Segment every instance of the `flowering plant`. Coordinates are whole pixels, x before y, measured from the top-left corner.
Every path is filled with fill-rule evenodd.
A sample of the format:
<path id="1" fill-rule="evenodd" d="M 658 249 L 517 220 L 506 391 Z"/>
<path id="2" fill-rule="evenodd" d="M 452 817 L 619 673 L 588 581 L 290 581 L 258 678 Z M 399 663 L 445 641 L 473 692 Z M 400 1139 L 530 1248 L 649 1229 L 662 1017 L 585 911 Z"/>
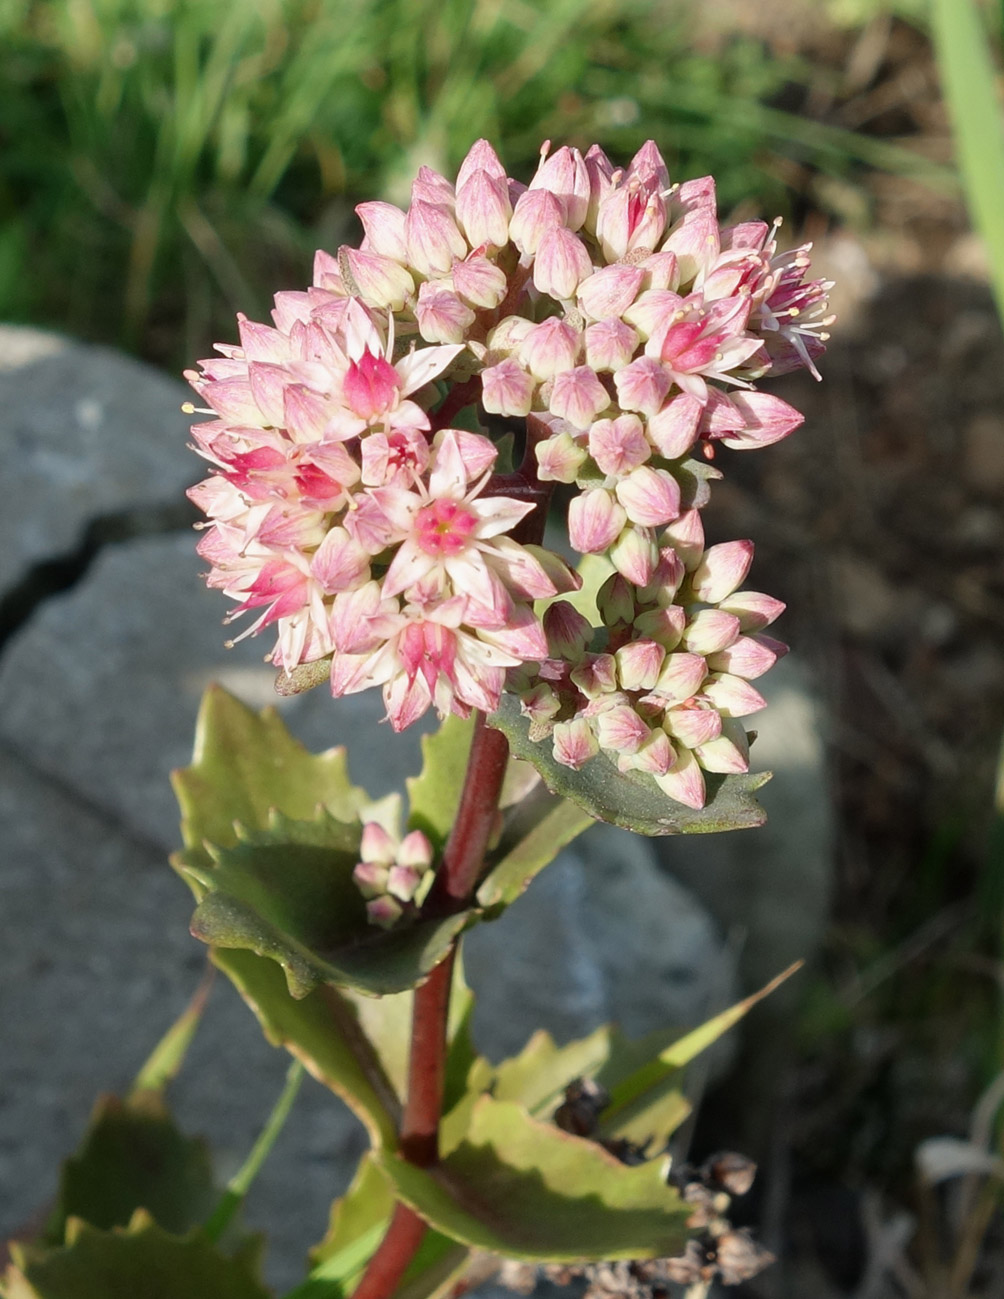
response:
<path id="1" fill-rule="evenodd" d="M 308 756 L 269 714 L 258 717 L 216 690 L 205 701 L 193 765 L 176 776 L 186 846 L 175 862 L 198 900 L 192 927 L 258 1014 L 266 1032 L 352 1105 L 373 1142 L 298 1295 L 420 1296 L 445 1290 L 482 1254 L 582 1269 L 629 1259 L 635 1287 L 741 1279 L 763 1263 L 754 1244 L 724 1223 L 722 1196 L 748 1186 L 747 1170 L 733 1159 L 666 1177 L 666 1143 L 683 1116 L 679 1068 L 743 1012 L 745 1003 L 641 1062 L 610 1029 L 565 1049 L 537 1036 L 518 1059 L 494 1067 L 476 1054 L 467 1032 L 471 996 L 455 959 L 463 930 L 501 914 L 563 846 L 598 817 L 649 834 L 730 829 L 762 822 L 743 719 L 765 705 L 754 684 L 785 649 L 765 632 L 784 606 L 745 585 L 754 550 L 747 539 L 706 545 L 700 513 L 717 478 L 716 449 L 756 450 L 791 434 L 803 417 L 758 386 L 760 379 L 815 364 L 827 335 L 827 282 L 808 278 L 808 247 L 779 253 L 776 224 L 719 225 L 711 177 L 674 185 L 651 141 L 622 169 L 599 149 L 545 148 L 529 187 L 510 179 L 491 145 L 478 141 L 454 182 L 422 167 L 406 212 L 384 202 L 361 203 L 362 244 L 317 255 L 310 289 L 276 295 L 272 326 L 239 318 L 240 341 L 187 376 L 204 404 L 192 435 L 211 472 L 190 494 L 207 518 L 198 548 L 245 636 L 269 634 L 281 694 L 327 683 L 336 697 L 378 686 L 395 732 L 435 710 L 443 723 L 409 789 L 406 829 L 399 795 L 377 803 L 348 782 L 342 752 Z M 207 1254 L 231 1208 L 190 1235 L 192 1268 L 229 1267 L 226 1294 L 259 1294 L 243 1256 Z M 128 1232 L 166 1249 L 155 1225 L 142 1218 Z M 411 1040 L 406 1069 L 391 1048 L 404 1023 Z M 26 1262 L 21 1279 L 50 1294 Z"/>

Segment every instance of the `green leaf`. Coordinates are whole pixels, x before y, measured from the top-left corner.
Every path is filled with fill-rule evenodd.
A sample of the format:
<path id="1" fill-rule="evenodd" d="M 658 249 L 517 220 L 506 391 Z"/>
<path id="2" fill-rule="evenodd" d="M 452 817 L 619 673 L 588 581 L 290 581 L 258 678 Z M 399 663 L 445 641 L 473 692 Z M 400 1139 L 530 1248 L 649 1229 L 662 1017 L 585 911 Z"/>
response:
<path id="1" fill-rule="evenodd" d="M 991 43 L 977 5 L 971 0 L 934 0 L 932 12 L 933 34 L 944 93 L 956 139 L 959 164 L 974 225 L 984 241 L 990 261 L 992 282 L 999 316 L 1004 323 L 1004 213 L 1000 197 L 1004 194 L 1004 133 L 995 67 L 990 53 Z"/>
<path id="2" fill-rule="evenodd" d="M 554 799 L 539 783 L 536 789 L 517 807 L 503 833 L 502 843 L 494 855 L 499 857 L 478 888 L 477 901 L 484 909 L 507 906 L 522 894 L 542 868 L 550 863 L 565 846 L 592 824 L 594 818 L 580 807 L 564 799 Z"/>
<path id="3" fill-rule="evenodd" d="M 352 1183 L 346 1193 L 333 1202 L 327 1233 L 320 1243 L 311 1250 L 312 1269 L 308 1281 L 284 1299 L 303 1299 L 312 1292 L 311 1283 L 317 1281 L 334 1281 L 345 1287 L 360 1273 L 383 1236 L 393 1211 L 395 1200 L 391 1186 L 372 1161 L 368 1151 L 358 1165 Z"/>
<path id="4" fill-rule="evenodd" d="M 653 1104 L 659 1105 L 682 1069 L 744 1017 L 752 1007 L 768 995 L 802 966 L 803 962 L 798 960 L 761 989 L 705 1022 L 662 1049 L 656 1058 L 646 1061 L 633 1071 L 609 1085 L 610 1103 L 601 1118 L 601 1131 L 628 1135 L 628 1130 L 636 1132 L 645 1125 L 647 1112 Z"/>
<path id="5" fill-rule="evenodd" d="M 457 934 L 472 919 L 469 911 L 433 919 L 417 918 L 384 930 L 369 923 L 363 898 L 352 876 L 359 857 L 360 824 L 348 825 L 324 813 L 315 821 L 295 821 L 272 811 L 266 831 L 236 827 L 237 842 L 225 848 L 207 844 L 208 865 L 203 864 L 205 854 L 186 851 L 173 859 L 177 869 L 189 878 L 200 901 L 192 919 L 192 934 L 215 947 L 246 949 L 280 962 L 293 997 L 303 997 L 320 983 L 351 986 L 374 996 L 397 992 L 420 983 L 448 953 Z"/>
<path id="6" fill-rule="evenodd" d="M 189 1047 L 203 1015 L 213 981 L 214 971 L 210 967 L 186 1008 L 156 1046 L 139 1071 L 133 1083 L 131 1095 L 144 1091 L 163 1091 L 167 1084 L 176 1077 L 182 1066 Z"/>
<path id="7" fill-rule="evenodd" d="M 76 1219 L 70 1220 L 66 1246 L 51 1250 L 15 1246 L 12 1250 L 14 1260 L 0 1285 L 0 1294 L 7 1299 L 154 1299 L 269 1299 L 268 1292 L 255 1275 L 245 1257 L 229 1257 L 213 1248 L 197 1230 L 186 1236 L 168 1234 L 140 1211 L 133 1218 L 127 1230 L 102 1231 Z"/>
<path id="8" fill-rule="evenodd" d="M 408 827 L 423 830 L 438 851 L 442 849 L 454 821 L 465 776 L 473 731 L 473 719 L 464 720 L 450 713 L 436 733 L 422 737 L 423 766 L 420 775 L 406 780 L 410 809 Z"/>
<path id="9" fill-rule="evenodd" d="M 294 1060 L 289 1068 L 284 1086 L 249 1154 L 238 1170 L 229 1180 L 223 1195 L 202 1228 L 212 1242 L 219 1242 L 243 1204 L 252 1185 L 288 1118 L 302 1082 L 304 1067 L 300 1061 Z"/>
<path id="10" fill-rule="evenodd" d="M 289 1050 L 317 1080 L 340 1096 L 364 1123 L 373 1142 L 394 1145 L 400 1113 L 400 1100 L 373 1046 L 360 1025 L 353 1002 L 330 986 L 323 985 L 301 1000 L 291 997 L 281 971 L 273 962 L 239 950 L 213 950 L 212 961 L 229 977 L 259 1020 L 268 1041 Z"/>
<path id="11" fill-rule="evenodd" d="M 216 685 L 207 690 L 199 712 L 192 765 L 174 772 L 172 779 L 182 814 L 183 841 L 190 853 L 202 853 L 204 840 L 224 847 L 236 842 L 234 822 L 253 829 L 267 829 L 270 810 L 278 809 L 292 819 L 310 820 L 320 805 L 339 821 L 351 821 L 368 801 L 366 793 L 349 782 L 344 748 L 335 748 L 314 756 L 292 737 L 273 708 L 257 713 Z"/>
<path id="12" fill-rule="evenodd" d="M 312 1270 L 305 1281 L 285 1295 L 283 1299 L 340 1299 L 355 1289 L 369 1259 L 383 1238 L 395 1205 L 395 1197 L 390 1183 L 367 1154 L 362 1158 L 349 1190 L 333 1204 L 328 1232 L 322 1242 L 311 1252 Z M 424 1299 L 440 1291 L 465 1265 L 470 1251 L 431 1229 L 426 1235 L 400 1282 L 388 1299 Z"/>
<path id="13" fill-rule="evenodd" d="M 211 1210 L 219 1194 L 213 1182 L 208 1148 L 203 1140 L 184 1136 L 175 1124 L 160 1093 L 145 1089 L 123 1101 L 110 1095 L 99 1099 L 80 1149 L 64 1163 L 56 1206 L 46 1226 L 45 1239 L 53 1244 L 62 1244 L 68 1220 L 75 1217 L 103 1230 L 127 1226 L 137 1208 L 147 1211 L 165 1231 L 181 1234 L 200 1223 Z"/>
<path id="14" fill-rule="evenodd" d="M 397 1194 L 438 1231 L 466 1245 L 529 1260 L 577 1261 L 665 1256 L 680 1252 L 687 1238 L 686 1221 L 690 1211 L 666 1182 L 666 1161 L 656 1160 L 630 1168 L 596 1145 L 529 1116 L 520 1105 L 482 1096 L 474 1106 L 466 1138 L 431 1170 L 420 1169 L 387 1152 L 377 1152 L 375 1160 L 394 1186 Z"/>
<path id="15" fill-rule="evenodd" d="M 556 762 L 549 739 L 533 743 L 529 738 L 529 721 L 520 714 L 519 701 L 512 695 L 503 695 L 499 709 L 486 720 L 507 736 L 513 754 L 534 764 L 550 791 L 573 802 L 594 817 L 652 837 L 677 833 L 709 833 L 763 825 L 767 817 L 753 794 L 771 778 L 769 773 L 724 776 L 705 772 L 708 799 L 703 809 L 692 809 L 664 795 L 651 777 L 638 772 L 622 773 L 608 756 L 601 752 L 577 772 Z"/>
<path id="16" fill-rule="evenodd" d="M 574 1078 L 591 1077 L 610 1092 L 639 1069 L 650 1063 L 675 1035 L 675 1030 L 660 1030 L 639 1040 L 628 1040 L 616 1029 L 605 1025 L 587 1037 L 558 1047 L 548 1033 L 536 1032 L 520 1054 L 498 1065 L 490 1090 L 497 1099 L 518 1101 L 536 1117 L 550 1117 L 563 1099 L 565 1088 Z M 642 1096 L 643 1103 L 607 1117 L 608 1111 L 601 1112 L 597 1130 L 597 1137 L 626 1139 L 644 1147 L 650 1141 L 655 1152 L 663 1149 L 672 1135 L 690 1114 L 691 1106 L 678 1086 L 678 1077 L 665 1076 Z"/>

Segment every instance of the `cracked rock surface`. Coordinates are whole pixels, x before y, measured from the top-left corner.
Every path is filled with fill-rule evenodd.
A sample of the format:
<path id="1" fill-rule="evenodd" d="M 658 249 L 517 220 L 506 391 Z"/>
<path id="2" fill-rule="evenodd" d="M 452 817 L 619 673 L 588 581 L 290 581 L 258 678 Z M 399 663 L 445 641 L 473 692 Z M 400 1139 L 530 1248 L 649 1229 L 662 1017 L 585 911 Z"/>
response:
<path id="1" fill-rule="evenodd" d="M 182 506 L 184 488 L 199 476 L 179 408 L 187 389 L 133 360 L 30 330 L 0 329 L 0 427 L 5 479 L 14 485 L 4 517 L 0 601 L 19 590 L 0 660 L 0 926 L 0 1236 L 31 1220 L 55 1189 L 59 1162 L 78 1142 L 97 1091 L 123 1091 L 153 1045 L 193 992 L 203 967 L 203 948 L 186 934 L 191 897 L 164 860 L 179 839 L 168 771 L 188 761 L 201 690 L 214 679 L 256 707 L 277 702 L 290 728 L 314 750 L 351 738 L 351 777 L 378 796 L 419 768 L 418 734 L 379 727 L 380 701 L 368 693 L 333 702 L 322 689 L 284 702 L 275 698 L 263 640 L 223 650 L 225 601 L 205 588 Z M 819 746 L 808 693 L 797 675 L 776 672 L 782 706 L 761 725 L 762 766 L 777 758 L 779 774 L 763 799 L 781 809 L 770 832 L 733 834 L 671 844 L 689 887 L 664 870 L 651 843 L 601 826 L 566 852 L 499 921 L 471 934 L 466 968 L 479 997 L 475 1028 L 482 1050 L 496 1058 L 518 1049 L 537 1026 L 568 1039 L 613 1018 L 634 1035 L 668 1022 L 692 1025 L 736 996 L 738 983 L 728 928 L 748 929 L 744 971 L 775 973 L 785 949 L 802 955 L 822 917 L 830 836 Z M 251 1193 L 247 1216 L 253 1226 L 269 1227 L 268 1278 L 286 1288 L 302 1276 L 304 1250 L 324 1233 L 329 1200 L 346 1186 L 362 1144 L 362 1131 L 338 1100 L 308 1078 L 286 1128 Z M 211 1137 L 223 1178 L 244 1157 L 281 1085 L 287 1058 L 267 1045 L 239 998 L 220 979 L 172 1100 L 184 1126 Z M 46 585 L 53 563 L 75 555 L 59 590 Z M 93 533 L 96 519 L 118 518 L 118 531 Z M 80 550 L 89 528 L 101 544 Z"/>

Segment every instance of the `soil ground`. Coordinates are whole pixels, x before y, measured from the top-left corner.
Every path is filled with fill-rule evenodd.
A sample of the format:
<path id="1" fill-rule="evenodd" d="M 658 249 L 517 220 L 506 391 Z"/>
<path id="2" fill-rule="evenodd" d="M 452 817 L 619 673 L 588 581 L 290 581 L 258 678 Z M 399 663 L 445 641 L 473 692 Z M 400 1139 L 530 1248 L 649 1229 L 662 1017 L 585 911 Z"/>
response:
<path id="1" fill-rule="evenodd" d="M 968 1136 L 976 1103 L 1002 1066 L 1000 933 L 1004 884 L 1004 835 L 993 817 L 995 771 L 1004 715 L 1004 346 L 980 254 L 961 201 L 888 176 L 861 174 L 836 187 L 807 172 L 796 179 L 805 198 L 804 227 L 825 272 L 838 281 L 836 324 L 821 385 L 802 375 L 775 389 L 806 413 L 806 426 L 765 456 L 733 454 L 707 516 L 710 534 L 757 538 L 756 585 L 789 601 L 781 634 L 813 662 L 831 717 L 830 749 L 840 837 L 831 929 L 787 1057 L 765 1068 L 755 1060 L 706 1106 L 697 1146 L 746 1139 L 764 1163 L 760 1197 L 750 1211 L 768 1243 L 788 1258 L 741 1292 L 765 1296 L 946 1299 L 1004 1294 L 1001 1216 L 991 1188 L 960 1178 L 926 1189 L 917 1178 L 917 1153 L 930 1138 Z M 852 38 L 811 23 L 796 32 L 785 20 L 789 5 L 757 6 L 768 40 L 790 42 L 822 67 L 824 90 L 785 107 L 916 147 L 932 159 L 951 160 L 950 140 L 929 45 L 911 28 L 883 16 Z M 771 1121 L 750 1124 L 744 1099 L 757 1078 L 776 1092 Z"/>

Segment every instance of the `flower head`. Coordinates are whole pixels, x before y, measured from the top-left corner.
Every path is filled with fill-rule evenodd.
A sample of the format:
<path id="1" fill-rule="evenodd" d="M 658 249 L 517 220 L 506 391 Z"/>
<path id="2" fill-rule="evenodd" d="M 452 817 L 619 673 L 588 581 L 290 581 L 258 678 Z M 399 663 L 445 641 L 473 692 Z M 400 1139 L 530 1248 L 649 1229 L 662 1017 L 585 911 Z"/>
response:
<path id="1" fill-rule="evenodd" d="M 706 546 L 699 514 L 720 471 L 707 463 L 717 448 L 755 450 L 789 435 L 802 421 L 797 410 L 757 386 L 764 377 L 802 366 L 814 373 L 827 336 L 829 282 L 810 277 L 809 246 L 779 251 L 778 224 L 719 225 L 712 177 L 672 184 L 664 159 L 651 141 L 621 168 L 599 149 L 545 148 L 528 189 L 511 179 L 488 142 L 478 141 L 452 182 L 428 168 L 420 169 L 406 210 L 379 202 L 361 204 L 362 244 L 317 255 L 309 289 L 277 294 L 271 326 L 238 318 L 240 339 L 189 375 L 210 419 L 193 427 L 194 444 L 212 471 L 190 494 L 209 519 L 199 549 L 247 635 L 275 632 L 271 661 L 285 669 L 330 656 L 330 687 L 336 695 L 379 686 L 393 727 L 408 726 L 429 708 L 461 714 L 497 708 L 503 690 L 515 691 L 536 737 L 551 736 L 557 761 L 578 767 L 605 751 L 624 769 L 647 772 L 674 798 L 698 807 L 705 797 L 703 771 L 744 771 L 748 750 L 739 719 L 763 705 L 753 682 L 784 648 L 762 633 L 782 609 L 770 596 L 741 590 L 753 550 L 748 541 Z M 600 596 L 596 627 L 560 602 L 579 581 L 554 551 L 524 540 L 542 535 L 545 504 L 554 481 L 573 489 L 567 519 L 572 548 L 608 564 L 613 574 Z M 494 420 L 527 419 L 526 454 L 515 472 L 500 471 Z M 537 601 L 552 601 L 543 623 Z"/>

